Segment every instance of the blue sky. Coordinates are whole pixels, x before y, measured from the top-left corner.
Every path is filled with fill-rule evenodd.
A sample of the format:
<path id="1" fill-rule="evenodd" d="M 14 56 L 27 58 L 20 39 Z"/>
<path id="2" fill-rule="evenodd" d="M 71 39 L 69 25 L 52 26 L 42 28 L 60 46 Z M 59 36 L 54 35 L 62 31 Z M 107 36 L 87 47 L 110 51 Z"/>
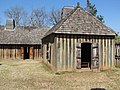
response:
<path id="1" fill-rule="evenodd" d="M 1 24 L 5 24 L 7 18 L 4 14 L 4 11 L 9 8 L 14 6 L 17 5 L 21 7 L 22 7 L 26 8 L 24 9 L 27 10 L 28 14 L 33 8 L 45 8 L 46 11 L 50 11 L 53 8 L 60 9 L 64 6 L 76 6 L 76 3 L 79 2 L 80 2 L 80 6 L 84 8 L 85 8 L 86 4 L 86 0 L 0 0 L 0 16 L 2 20 L 1 19 Z M 119 32 L 120 32 L 120 0 L 90 0 L 91 3 L 96 5 L 97 11 L 98 9 L 98 14 L 104 16 L 105 24 L 106 25 L 113 29 L 114 31 Z"/>

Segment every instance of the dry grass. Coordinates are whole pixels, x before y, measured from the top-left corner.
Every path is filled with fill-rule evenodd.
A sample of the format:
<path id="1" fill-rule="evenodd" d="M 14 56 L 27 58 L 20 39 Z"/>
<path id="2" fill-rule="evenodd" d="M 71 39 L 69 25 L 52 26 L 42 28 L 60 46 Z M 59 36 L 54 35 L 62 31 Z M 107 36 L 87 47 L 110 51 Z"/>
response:
<path id="1" fill-rule="evenodd" d="M 65 73 L 57 75 L 39 61 L 28 60 L 24 61 L 22 60 L 18 60 L 20 61 L 1 61 L 0 64 L 0 90 L 89 90 L 92 88 L 104 88 L 107 90 L 120 90 L 120 68 L 115 68 L 109 71 L 106 71 L 97 73 L 89 72 L 69 73 Z"/>

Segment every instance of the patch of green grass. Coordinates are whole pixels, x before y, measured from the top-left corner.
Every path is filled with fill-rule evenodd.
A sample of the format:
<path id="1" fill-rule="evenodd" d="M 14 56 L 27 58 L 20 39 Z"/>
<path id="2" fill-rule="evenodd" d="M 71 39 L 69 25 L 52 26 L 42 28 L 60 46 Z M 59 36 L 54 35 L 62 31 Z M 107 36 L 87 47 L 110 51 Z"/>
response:
<path id="1" fill-rule="evenodd" d="M 49 73 L 53 73 L 54 72 L 51 67 L 50 68 L 47 64 L 43 63 L 42 66 L 45 70 L 46 71 L 51 72 Z"/>
<path id="2" fill-rule="evenodd" d="M 12 64 L 14 65 L 9 65 L 12 66 L 20 66 L 17 64 Z"/>
<path id="3" fill-rule="evenodd" d="M 120 68 L 120 66 L 115 66 L 116 68 Z"/>
<path id="4" fill-rule="evenodd" d="M 98 88 L 101 87 L 105 88 L 107 90 L 120 90 L 120 72 L 120 68 L 113 68 L 110 70 L 106 70 L 102 71 L 102 73 L 84 72 L 73 72 L 68 71 L 60 72 L 56 72 L 50 66 L 39 61 L 32 60 L 30 61 L 26 61 L 20 60 L 22 61 L 10 61 L 0 62 L 2 64 L 0 67 L 0 90 L 43 90 L 41 89 L 48 90 L 89 90 L 94 87 Z M 54 71 L 54 73 L 50 73 L 53 72 Z M 16 66 L 17 65 L 19 66 Z"/>
<path id="5" fill-rule="evenodd" d="M 80 72 L 70 71 L 72 72 L 68 71 L 63 71 L 65 72 L 58 72 L 54 73 L 57 75 L 70 74 L 78 74 Z"/>
<path id="6" fill-rule="evenodd" d="M 101 73 L 107 73 L 111 70 L 101 70 L 100 74 Z"/>

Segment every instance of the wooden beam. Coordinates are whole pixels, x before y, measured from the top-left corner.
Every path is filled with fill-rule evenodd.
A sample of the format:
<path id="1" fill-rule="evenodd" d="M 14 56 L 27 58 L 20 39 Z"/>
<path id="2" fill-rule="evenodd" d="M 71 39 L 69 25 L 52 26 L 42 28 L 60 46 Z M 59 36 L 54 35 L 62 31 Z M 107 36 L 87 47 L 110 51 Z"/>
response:
<path id="1" fill-rule="evenodd" d="M 68 37 L 67 40 L 67 53 L 68 51 L 67 55 L 68 53 L 67 57 L 68 63 L 67 68 L 70 69 L 70 57 L 69 59 L 70 55 L 70 46 L 69 48 L 70 44 L 70 37 Z"/>
<path id="2" fill-rule="evenodd" d="M 4 46 L 2 46 L 3 50 L 2 48 L 2 56 L 3 54 L 2 59 L 4 59 Z"/>
<path id="3" fill-rule="evenodd" d="M 51 45 L 51 63 L 53 66 L 54 58 L 54 47 L 52 43 Z"/>
<path id="4" fill-rule="evenodd" d="M 75 36 L 75 47 L 74 45 L 75 50 L 74 53 L 75 51 L 74 62 L 75 60 L 74 65 L 74 69 L 76 69 L 77 63 L 76 57 L 76 53 L 77 49 L 76 50 L 76 45 L 77 41 Z"/>
<path id="5" fill-rule="evenodd" d="M 14 51 L 15 49 L 15 60 L 16 58 L 16 45 Z"/>
<path id="6" fill-rule="evenodd" d="M 62 38 L 62 68 L 64 71 L 64 56 L 65 58 L 64 53 L 64 35 Z"/>
<path id="7" fill-rule="evenodd" d="M 103 58 L 103 61 L 102 59 L 103 63 L 103 68 L 104 66 L 104 38 L 102 41 L 103 42 L 103 46 L 101 47 L 103 47 L 102 49 L 103 53 L 102 51 L 103 56 L 102 54 Z"/>
<path id="8" fill-rule="evenodd" d="M 112 51 L 113 53 L 112 44 L 112 39 L 110 39 L 110 49 L 111 47 L 110 52 L 110 68 L 112 65 Z"/>
<path id="9" fill-rule="evenodd" d="M 58 69 L 57 62 L 58 62 L 58 58 L 57 54 L 58 50 L 58 38 L 56 36 L 56 42 L 55 51 L 56 49 L 55 53 L 56 51 L 55 55 L 56 59 L 55 57 L 55 68 Z"/>
<path id="10" fill-rule="evenodd" d="M 104 65 L 106 69 L 107 65 L 107 60 L 106 59 L 107 51 L 106 40 L 108 39 L 104 39 Z"/>
<path id="11" fill-rule="evenodd" d="M 7 54 L 6 47 L 5 45 L 4 47 L 4 59 L 7 59 L 7 55 L 5 54 Z"/>
<path id="12" fill-rule="evenodd" d="M 69 51 L 68 49 L 69 55 L 69 68 L 72 68 L 71 63 L 71 37 L 69 37 Z M 79 40 L 79 39 L 78 38 L 78 40 Z"/>
<path id="13" fill-rule="evenodd" d="M 115 41 L 116 40 L 112 39 L 112 66 L 114 66 L 115 58 Z"/>
<path id="14" fill-rule="evenodd" d="M 99 43 L 99 49 L 98 47 L 99 51 L 99 71 L 101 67 L 101 39 L 99 37 L 99 41 L 98 45 Z"/>
<path id="15" fill-rule="evenodd" d="M 15 61 L 15 46 L 13 46 L 13 58 Z"/>
<path id="16" fill-rule="evenodd" d="M 62 56 L 63 58 L 62 53 L 62 37 L 60 37 L 60 69 L 64 68 L 63 67 L 62 64 L 63 66 L 62 62 L 63 64 L 62 60 L 63 62 L 62 58 L 63 60 Z"/>
<path id="17" fill-rule="evenodd" d="M 2 46 L 0 44 L 0 59 L 2 59 Z"/>
<path id="18" fill-rule="evenodd" d="M 73 59 L 74 61 L 73 56 L 73 38 L 71 38 L 71 68 L 74 68 L 73 61 L 74 63 Z"/>
<path id="19" fill-rule="evenodd" d="M 21 59 L 24 59 L 24 47 L 21 47 Z"/>
<path id="20" fill-rule="evenodd" d="M 64 38 L 64 70 L 66 70 L 66 38 Z"/>
<path id="21" fill-rule="evenodd" d="M 75 68 L 75 62 L 76 60 L 75 57 L 76 59 L 75 55 L 76 51 L 75 53 L 75 38 L 73 38 L 73 68 Z"/>
<path id="22" fill-rule="evenodd" d="M 46 61 L 46 50 L 47 44 L 44 44 L 43 47 L 43 59 L 45 63 Z M 35 56 L 35 51 L 34 53 L 34 58 Z"/>
<path id="23" fill-rule="evenodd" d="M 109 69 L 110 67 L 110 39 L 108 37 L 107 45 L 108 43 L 107 48 L 108 49 L 107 56 L 107 61 Z"/>

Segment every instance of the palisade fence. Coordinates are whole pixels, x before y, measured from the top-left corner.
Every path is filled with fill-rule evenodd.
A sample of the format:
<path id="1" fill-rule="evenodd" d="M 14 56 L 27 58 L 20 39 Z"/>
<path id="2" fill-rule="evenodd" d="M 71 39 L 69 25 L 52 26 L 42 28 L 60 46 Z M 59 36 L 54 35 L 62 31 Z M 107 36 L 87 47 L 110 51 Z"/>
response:
<path id="1" fill-rule="evenodd" d="M 115 60 L 116 58 L 115 64 L 116 66 L 120 66 L 120 41 L 118 44 L 118 41 L 115 45 L 116 52 L 115 53 Z"/>

